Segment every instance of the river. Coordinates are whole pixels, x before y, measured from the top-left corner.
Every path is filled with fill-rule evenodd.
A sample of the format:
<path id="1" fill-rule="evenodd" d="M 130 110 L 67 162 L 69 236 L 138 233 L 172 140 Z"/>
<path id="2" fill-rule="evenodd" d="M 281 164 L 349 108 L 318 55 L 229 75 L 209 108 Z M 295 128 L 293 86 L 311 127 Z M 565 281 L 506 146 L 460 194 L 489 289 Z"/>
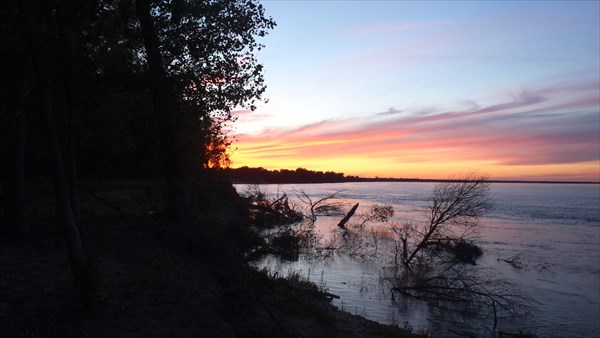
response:
<path id="1" fill-rule="evenodd" d="M 494 275 L 512 282 L 515 292 L 535 300 L 528 314 L 503 314 L 497 318 L 497 329 L 510 332 L 523 331 L 546 337 L 600 337 L 600 237 L 600 184 L 588 184 L 493 183 L 490 193 L 494 201 L 494 209 L 482 219 L 478 227 L 480 237 L 477 242 L 485 252 L 476 264 L 492 271 Z M 341 298 L 333 301 L 336 306 L 379 322 L 410 326 L 417 331 L 428 331 L 434 336 L 451 336 L 455 333 L 467 333 L 479 336 L 492 336 L 493 317 L 490 311 L 475 312 L 441 306 L 389 293 L 389 286 L 381 281 L 382 271 L 385 262 L 353 257 L 343 254 L 334 254 L 327 258 L 316 258 L 310 255 L 301 255 L 298 261 L 291 262 L 269 255 L 252 263 L 258 267 L 266 267 L 283 275 L 292 270 L 299 271 Z M 394 220 L 399 222 L 408 220 L 417 222 L 422 219 L 422 210 L 436 183 L 376 182 L 362 183 L 309 184 L 295 185 L 266 185 L 261 188 L 272 193 L 284 191 L 291 195 L 294 188 L 316 199 L 338 192 L 341 199 L 349 204 L 358 202 L 363 207 L 376 203 L 391 205 L 395 211 Z M 322 238 L 328 238 L 336 229 L 338 218 L 319 217 L 315 225 Z M 521 265 L 519 270 L 505 261 L 516 257 Z M 244 187 L 238 184 L 237 189 L 242 192 Z"/>

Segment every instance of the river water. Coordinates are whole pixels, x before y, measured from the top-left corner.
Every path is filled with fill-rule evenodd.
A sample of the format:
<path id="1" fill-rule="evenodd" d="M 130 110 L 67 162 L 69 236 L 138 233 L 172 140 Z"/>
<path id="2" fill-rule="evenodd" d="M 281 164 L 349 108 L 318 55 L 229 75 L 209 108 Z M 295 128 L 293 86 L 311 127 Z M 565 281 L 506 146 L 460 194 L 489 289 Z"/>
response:
<path id="1" fill-rule="evenodd" d="M 554 184 L 494 183 L 491 187 L 491 196 L 494 200 L 494 209 L 483 218 L 478 226 L 480 236 L 478 242 L 485 254 L 477 261 L 478 266 L 491 270 L 493 275 L 511 282 L 515 292 L 535 300 L 527 314 L 500 314 L 497 319 L 497 329 L 508 332 L 530 332 L 542 337 L 600 337 L 600 184 Z M 343 254 L 334 254 L 326 258 L 316 258 L 311 255 L 303 255 L 295 262 L 284 261 L 274 256 L 267 256 L 252 263 L 259 267 L 266 267 L 283 275 L 294 269 L 341 297 L 333 301 L 336 306 L 379 322 L 403 325 L 407 323 L 416 330 L 428 331 L 435 337 L 452 336 L 456 333 L 467 333 L 478 336 L 492 336 L 493 312 L 483 310 L 476 312 L 441 306 L 389 293 L 389 287 L 381 278 L 385 261 L 359 258 Z M 415 223 L 423 219 L 422 210 L 436 183 L 381 182 L 377 183 L 363 183 L 309 184 L 297 185 L 266 185 L 261 188 L 271 193 L 286 192 L 291 195 L 293 190 L 302 190 L 314 200 L 337 192 L 347 204 L 360 203 L 362 208 L 374 203 L 390 204 L 395 210 L 394 220 L 399 222 L 409 220 Z M 318 217 L 315 228 L 325 240 L 340 229 L 335 228 L 340 217 Z M 505 261 L 516 257 L 521 265 L 519 270 Z M 236 186 L 241 193 L 244 186 Z"/>

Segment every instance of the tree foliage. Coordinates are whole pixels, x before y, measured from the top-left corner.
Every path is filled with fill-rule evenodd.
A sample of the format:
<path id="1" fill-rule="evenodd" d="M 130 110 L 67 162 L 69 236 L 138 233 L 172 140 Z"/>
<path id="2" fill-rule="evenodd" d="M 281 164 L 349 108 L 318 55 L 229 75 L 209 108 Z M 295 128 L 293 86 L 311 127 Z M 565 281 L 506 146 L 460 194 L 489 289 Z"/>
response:
<path id="1" fill-rule="evenodd" d="M 265 17 L 264 7 L 254 1 L 202 1 L 177 0 L 173 1 L 149 1 L 149 10 L 155 25 L 156 38 L 164 72 L 169 84 L 177 97 L 179 108 L 174 123 L 179 123 L 179 137 L 184 138 L 181 143 L 186 147 L 192 147 L 192 154 L 200 155 L 198 167 L 211 168 L 229 164 L 226 151 L 230 144 L 226 136 L 225 124 L 232 121 L 231 110 L 244 108 L 254 110 L 256 102 L 261 100 L 266 87 L 264 83 L 263 68 L 256 58 L 255 53 L 264 47 L 256 38 L 265 36 L 276 25 L 272 19 Z M 147 49 L 141 56 L 147 62 L 151 62 Z"/>
<path id="2" fill-rule="evenodd" d="M 231 120 L 231 110 L 237 107 L 255 109 L 254 101 L 260 98 L 265 89 L 261 65 L 257 62 L 253 53 L 263 47 L 256 41 L 255 36 L 263 36 L 276 24 L 270 19 L 264 17 L 264 7 L 251 1 L 165 1 L 135 0 L 135 6 L 144 47 L 142 57 L 147 65 L 147 75 L 153 102 L 153 113 L 160 126 L 159 137 L 163 174 L 166 180 L 166 195 L 171 216 L 176 223 L 190 225 L 195 222 L 190 189 L 193 178 L 202 170 L 228 163 L 225 152 L 229 144 L 223 132 L 222 123 Z"/>
<path id="3" fill-rule="evenodd" d="M 176 0 L 174 1 L 157 1 L 151 4 L 151 12 L 156 23 L 157 33 L 165 69 L 168 76 L 174 78 L 185 92 L 181 93 L 184 99 L 194 101 L 205 113 L 220 114 L 229 114 L 232 108 L 239 106 L 254 108 L 253 104 L 260 99 L 265 89 L 262 67 L 257 61 L 254 53 L 264 47 L 255 37 L 264 37 L 275 25 L 273 20 L 265 17 L 263 6 L 253 1 L 204 1 Z"/>
<path id="4" fill-rule="evenodd" d="M 92 275 L 91 267 L 80 232 L 85 226 L 80 219 L 78 201 L 78 178 L 106 179 L 111 178 L 166 178 L 166 198 L 172 206 L 193 205 L 189 182 L 202 180 L 202 171 L 229 164 L 226 151 L 229 146 L 226 124 L 232 122 L 231 111 L 237 108 L 253 109 L 265 90 L 262 65 L 258 63 L 255 53 L 264 46 L 257 41 L 275 26 L 274 20 L 266 17 L 262 6 L 255 1 L 127 0 L 7 0 L 0 3 L 0 46 L 6 61 L 2 63 L 3 76 L 0 82 L 0 148 L 3 190 L 2 235 L 27 239 L 29 208 L 26 193 L 26 181 L 31 178 L 50 176 L 53 180 L 58 219 L 63 228 L 75 279 L 81 281 Z M 172 194 L 182 187 L 185 194 Z"/>

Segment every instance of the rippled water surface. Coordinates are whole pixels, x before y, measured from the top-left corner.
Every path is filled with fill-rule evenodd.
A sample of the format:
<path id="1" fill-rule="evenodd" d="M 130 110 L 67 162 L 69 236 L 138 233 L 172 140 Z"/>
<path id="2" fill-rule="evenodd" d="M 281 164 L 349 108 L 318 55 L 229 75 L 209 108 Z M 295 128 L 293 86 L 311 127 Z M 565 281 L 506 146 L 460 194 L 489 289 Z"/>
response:
<path id="1" fill-rule="evenodd" d="M 530 314 L 517 316 L 501 315 L 498 319 L 498 329 L 513 332 L 520 330 L 530 331 L 540 336 L 573 337 L 600 337 L 600 185 L 495 183 L 490 190 L 495 203 L 494 210 L 481 220 L 479 242 L 485 253 L 478 262 L 479 266 L 493 269 L 495 275 L 513 282 L 516 291 L 537 301 Z M 340 299 L 334 302 L 337 306 L 380 322 L 402 324 L 408 321 L 413 328 L 427 330 L 435 336 L 452 336 L 453 332 L 469 332 L 478 336 L 490 335 L 494 317 L 487 310 L 476 313 L 438 307 L 424 302 L 388 293 L 389 287 L 380 281 L 381 271 L 386 262 L 357 259 L 343 255 L 333 255 L 325 260 L 303 256 L 296 262 L 286 262 L 270 255 L 256 262 L 256 266 L 265 266 L 284 275 L 289 269 L 300 270 L 314 281 L 325 285 L 331 293 L 339 295 Z M 322 197 L 341 190 L 341 196 L 350 203 L 384 203 L 394 206 L 396 220 L 422 221 L 421 210 L 436 183 L 352 183 L 264 186 L 265 190 L 291 192 L 293 188 L 301 189 L 312 197 Z M 325 239 L 336 231 L 337 218 L 322 217 L 317 220 L 317 229 Z M 519 256 L 524 268 L 517 270 L 502 260 Z"/>

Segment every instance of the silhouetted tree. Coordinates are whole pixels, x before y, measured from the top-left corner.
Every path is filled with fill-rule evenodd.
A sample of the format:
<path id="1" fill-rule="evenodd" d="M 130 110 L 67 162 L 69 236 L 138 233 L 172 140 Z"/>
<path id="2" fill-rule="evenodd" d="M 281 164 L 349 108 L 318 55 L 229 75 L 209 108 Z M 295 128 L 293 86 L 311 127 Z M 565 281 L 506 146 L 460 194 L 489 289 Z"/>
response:
<path id="1" fill-rule="evenodd" d="M 271 19 L 265 18 L 263 6 L 252 1 L 164 1 L 136 0 L 136 10 L 144 43 L 145 57 L 148 67 L 153 99 L 153 108 L 160 126 L 159 136 L 170 211 L 174 221 L 181 224 L 192 224 L 194 217 L 191 202 L 190 182 L 203 167 L 202 160 L 203 154 L 202 139 L 210 145 L 214 138 L 206 137 L 208 129 L 214 126 L 213 119 L 230 120 L 232 108 L 241 107 L 254 108 L 255 100 L 259 100 L 265 89 L 261 65 L 257 62 L 253 53 L 263 47 L 256 40 L 256 36 L 264 36 L 275 24 Z"/>
<path id="2" fill-rule="evenodd" d="M 22 1 L 20 10 L 24 18 L 24 28 L 26 32 L 28 47 L 28 53 L 31 58 L 37 84 L 37 92 L 39 107 L 45 138 L 53 181 L 57 212 L 66 240 L 70 262 L 77 285 L 82 292 L 87 292 L 86 287 L 82 284 L 86 279 L 87 262 L 72 206 L 64 163 L 59 144 L 54 115 L 55 106 L 53 92 L 53 70 L 51 62 L 54 53 L 53 36 L 56 32 L 52 26 L 53 13 L 57 13 L 55 8 L 38 3 L 33 4 L 30 0 Z M 84 303 L 88 300 L 82 297 Z"/>
<path id="3" fill-rule="evenodd" d="M 489 211 L 493 203 L 489 196 L 490 183 L 487 177 L 474 173 L 467 173 L 461 177 L 437 184 L 424 209 L 426 222 L 422 224 L 413 224 L 409 222 L 392 227 L 396 236 L 394 259 L 396 268 L 394 275 L 395 283 L 392 290 L 424 300 L 459 302 L 476 306 L 489 305 L 495 313 L 497 305 L 508 311 L 526 311 L 531 300 L 514 292 L 511 282 L 500 279 L 492 271 L 475 266 L 475 258 L 481 254 L 481 249 L 472 243 L 473 237 L 479 218 Z"/>
<path id="4" fill-rule="evenodd" d="M 25 152 L 28 109 L 26 102 L 28 98 L 29 80 L 29 65 L 30 59 L 27 55 L 22 13 L 17 9 L 17 1 L 5 1 L 0 8 L 0 52 L 5 58 L 2 64 L 1 98 L 0 105 L 5 128 L 1 130 L 3 135 L 1 153 L 2 163 L 3 191 L 4 225 L 0 230 L 4 235 L 13 238 L 25 239 L 29 232 L 29 227 L 26 207 L 25 184 Z"/>
<path id="5" fill-rule="evenodd" d="M 456 180 L 448 181 L 438 184 L 429 198 L 429 203 L 424 210 L 427 217 L 427 225 L 418 229 L 419 239 L 416 245 L 409 251 L 403 253 L 403 257 L 406 257 L 403 263 L 407 270 L 412 270 L 415 258 L 426 250 L 433 253 L 439 247 L 446 247 L 453 242 L 463 240 L 465 235 L 469 234 L 476 225 L 480 217 L 484 215 L 493 205 L 489 195 L 489 189 L 490 183 L 487 177 L 473 173 L 469 173 Z M 452 226 L 456 227 L 453 231 L 458 235 L 452 234 Z M 433 255 L 424 254 L 429 258 Z"/>

